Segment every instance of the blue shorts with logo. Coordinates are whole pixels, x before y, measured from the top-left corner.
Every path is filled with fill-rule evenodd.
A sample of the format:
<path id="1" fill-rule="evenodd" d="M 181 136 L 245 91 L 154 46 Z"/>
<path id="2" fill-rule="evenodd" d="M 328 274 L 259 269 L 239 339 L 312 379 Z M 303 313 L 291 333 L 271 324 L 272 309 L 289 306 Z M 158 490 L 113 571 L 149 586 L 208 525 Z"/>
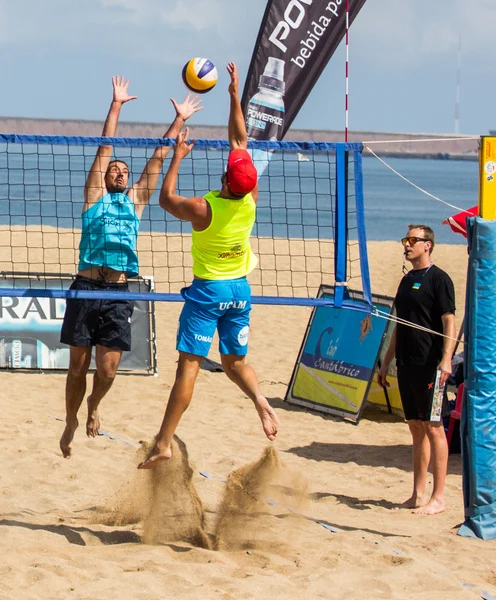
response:
<path id="1" fill-rule="evenodd" d="M 219 350 L 220 354 L 246 355 L 248 351 L 249 326 L 251 307 L 251 289 L 246 277 L 233 280 L 208 280 L 194 279 L 191 285 L 182 289 L 181 294 L 185 301 L 179 320 L 179 325 L 177 335 L 177 350 L 184 352 L 207 357 L 216 328 L 219 336 Z"/>

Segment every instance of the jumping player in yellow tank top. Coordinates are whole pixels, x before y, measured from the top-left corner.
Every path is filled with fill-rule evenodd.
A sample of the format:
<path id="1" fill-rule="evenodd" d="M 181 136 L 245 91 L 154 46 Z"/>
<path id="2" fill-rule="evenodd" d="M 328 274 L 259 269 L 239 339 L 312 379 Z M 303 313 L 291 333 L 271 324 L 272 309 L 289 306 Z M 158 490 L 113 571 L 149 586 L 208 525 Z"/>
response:
<path id="1" fill-rule="evenodd" d="M 222 177 L 222 190 L 209 192 L 205 197 L 186 198 L 175 194 L 180 162 L 191 152 L 194 143 L 187 144 L 188 129 L 178 135 L 173 157 L 163 183 L 160 195 L 160 205 L 175 217 L 192 222 L 193 284 L 181 291 L 185 302 L 179 321 L 177 344 L 179 355 L 176 377 L 169 399 L 161 427 L 151 451 L 139 468 L 153 468 L 159 461 L 169 459 L 172 454 L 171 447 L 172 439 L 181 417 L 191 400 L 196 379 L 204 357 L 208 355 L 214 333 L 217 328 L 222 365 L 227 376 L 253 401 L 267 438 L 274 441 L 278 430 L 278 419 L 276 413 L 261 393 L 255 371 L 245 362 L 248 346 L 251 293 L 246 277 L 256 266 L 257 260 L 250 247 L 250 234 L 255 221 L 256 204 L 258 197 L 257 172 L 247 151 L 247 134 L 238 92 L 238 75 L 235 63 L 229 63 L 227 69 L 231 79 L 229 87 L 230 111 L 228 130 L 230 152 L 226 171 Z"/>

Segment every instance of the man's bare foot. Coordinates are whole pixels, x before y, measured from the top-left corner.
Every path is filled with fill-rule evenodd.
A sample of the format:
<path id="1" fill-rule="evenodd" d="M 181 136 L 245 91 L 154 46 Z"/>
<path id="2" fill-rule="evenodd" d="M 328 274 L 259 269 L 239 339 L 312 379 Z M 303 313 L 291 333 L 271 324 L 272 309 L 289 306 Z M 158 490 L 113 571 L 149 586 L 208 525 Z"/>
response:
<path id="1" fill-rule="evenodd" d="M 416 509 L 421 507 L 425 505 L 426 503 L 424 496 L 418 495 L 414 492 L 411 497 L 401 504 L 402 509 L 403 508 L 412 509 Z"/>
<path id="2" fill-rule="evenodd" d="M 426 515 L 434 515 L 443 512 L 445 509 L 445 504 L 444 499 L 431 498 L 428 503 L 420 507 L 413 511 L 415 514 Z"/>
<path id="3" fill-rule="evenodd" d="M 72 454 L 72 443 L 75 432 L 78 426 L 78 420 L 77 419 L 71 424 L 67 423 L 64 431 L 60 439 L 59 445 L 62 452 L 64 458 L 70 458 Z"/>
<path id="4" fill-rule="evenodd" d="M 264 432 L 269 440 L 271 441 L 275 440 L 278 431 L 279 421 L 274 409 L 270 405 L 266 398 L 262 396 L 258 396 L 255 402 L 255 405 L 258 413 L 261 420 Z"/>
<path id="5" fill-rule="evenodd" d="M 144 461 L 138 465 L 138 469 L 153 469 L 159 462 L 169 460 L 172 456 L 172 452 L 171 445 L 166 446 L 162 447 L 156 443 Z"/>
<path id="6" fill-rule="evenodd" d="M 89 437 L 97 437 L 100 427 L 100 418 L 99 416 L 98 407 L 93 406 L 90 395 L 87 401 L 88 409 L 88 416 L 86 426 L 86 435 Z"/>

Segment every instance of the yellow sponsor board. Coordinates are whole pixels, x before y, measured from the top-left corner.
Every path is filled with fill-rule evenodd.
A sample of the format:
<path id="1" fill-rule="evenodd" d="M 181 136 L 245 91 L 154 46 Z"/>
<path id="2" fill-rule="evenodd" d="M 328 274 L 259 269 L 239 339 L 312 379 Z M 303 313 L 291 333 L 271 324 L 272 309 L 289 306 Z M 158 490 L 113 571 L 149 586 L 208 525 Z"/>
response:
<path id="1" fill-rule="evenodd" d="M 347 411 L 358 412 L 361 405 L 368 386 L 368 381 L 356 380 L 347 377 L 321 371 L 322 370 L 312 368 L 300 363 L 295 378 L 293 389 L 294 396 L 300 399 L 309 401 Z"/>
<path id="2" fill-rule="evenodd" d="M 482 136 L 480 141 L 479 156 L 479 213 L 482 218 L 492 220 L 496 220 L 496 137 L 488 136 Z"/>

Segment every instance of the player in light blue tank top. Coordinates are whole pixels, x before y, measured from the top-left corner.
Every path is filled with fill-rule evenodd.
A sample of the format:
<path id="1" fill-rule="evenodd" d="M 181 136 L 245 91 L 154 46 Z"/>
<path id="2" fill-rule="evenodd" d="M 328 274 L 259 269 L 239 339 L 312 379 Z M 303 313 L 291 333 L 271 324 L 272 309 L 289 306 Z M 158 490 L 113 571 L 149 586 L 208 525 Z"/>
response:
<path id="1" fill-rule="evenodd" d="M 127 194 L 119 192 L 106 194 L 82 214 L 82 233 L 79 247 L 80 253 L 79 270 L 89 269 L 96 265 L 124 272 L 131 277 L 137 276 L 139 271 L 138 258 L 136 248 L 140 220 L 137 216 L 134 204 Z M 106 244 L 100 243 L 103 238 Z"/>
<path id="2" fill-rule="evenodd" d="M 139 268 L 136 250 L 139 224 L 143 211 L 156 187 L 163 162 L 170 149 L 162 145 L 155 149 L 137 182 L 129 188 L 129 168 L 123 160 L 111 160 L 112 146 L 100 146 L 97 151 L 85 185 L 78 274 L 70 289 L 121 292 L 127 291 L 127 278 L 138 275 Z M 95 360 L 96 368 L 91 392 L 87 400 L 88 410 L 86 433 L 89 437 L 95 437 L 100 427 L 98 408 L 100 402 L 112 385 L 123 351 L 131 349 L 131 322 L 133 303 L 124 299 L 108 300 L 67 299 L 60 340 L 70 346 L 70 360 L 66 388 L 66 426 L 60 441 L 60 447 L 64 458 L 72 454 L 72 442 L 77 426 L 77 414 L 86 390 L 86 376 L 89 368 L 93 346 L 96 346 Z M 101 136 L 115 137 L 121 106 L 137 97 L 128 95 L 129 82 L 122 77 L 113 77 L 113 98 Z M 176 137 L 186 120 L 201 108 L 199 99 L 188 95 L 181 105 L 172 100 L 177 116 L 163 137 Z"/>

